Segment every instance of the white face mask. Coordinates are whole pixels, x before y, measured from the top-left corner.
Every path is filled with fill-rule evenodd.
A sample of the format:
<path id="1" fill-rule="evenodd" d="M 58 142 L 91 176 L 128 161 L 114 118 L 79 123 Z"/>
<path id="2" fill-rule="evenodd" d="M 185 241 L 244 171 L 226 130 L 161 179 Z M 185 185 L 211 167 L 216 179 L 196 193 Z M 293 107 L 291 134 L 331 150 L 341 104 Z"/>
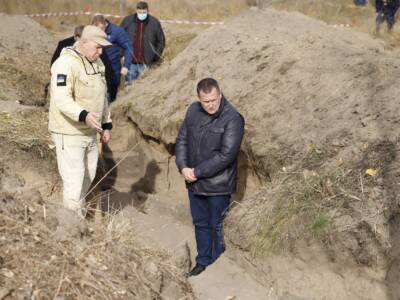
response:
<path id="1" fill-rule="evenodd" d="M 146 20 L 147 16 L 147 13 L 137 13 L 137 16 L 140 21 L 142 21 Z"/>

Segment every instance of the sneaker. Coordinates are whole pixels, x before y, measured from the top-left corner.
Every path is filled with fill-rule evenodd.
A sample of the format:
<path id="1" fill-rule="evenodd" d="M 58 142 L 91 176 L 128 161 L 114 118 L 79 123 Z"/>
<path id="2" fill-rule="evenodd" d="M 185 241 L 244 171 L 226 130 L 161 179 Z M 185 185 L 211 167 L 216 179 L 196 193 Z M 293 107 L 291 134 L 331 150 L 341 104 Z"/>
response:
<path id="1" fill-rule="evenodd" d="M 206 268 L 206 266 L 201 265 L 197 263 L 196 263 L 195 267 L 189 272 L 184 275 L 187 277 L 196 276 L 203 272 Z"/>

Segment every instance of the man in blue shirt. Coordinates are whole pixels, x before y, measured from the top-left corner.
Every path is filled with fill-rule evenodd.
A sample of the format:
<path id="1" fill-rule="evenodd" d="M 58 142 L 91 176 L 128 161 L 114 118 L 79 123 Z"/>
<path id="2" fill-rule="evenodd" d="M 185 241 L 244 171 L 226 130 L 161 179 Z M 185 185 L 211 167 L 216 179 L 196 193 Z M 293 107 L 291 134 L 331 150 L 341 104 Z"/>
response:
<path id="1" fill-rule="evenodd" d="M 112 69 L 112 76 L 109 81 L 107 85 L 109 98 L 109 102 L 113 102 L 116 98 L 120 81 L 121 75 L 126 76 L 131 66 L 132 61 L 132 57 L 133 51 L 132 44 L 125 31 L 119 26 L 112 23 L 105 19 L 104 15 L 95 15 L 92 21 L 92 24 L 102 29 L 107 35 L 108 41 L 112 43 L 112 47 L 105 49 L 105 51 L 111 63 Z M 124 55 L 124 66 L 121 66 L 121 60 L 120 51 L 122 48 Z"/>

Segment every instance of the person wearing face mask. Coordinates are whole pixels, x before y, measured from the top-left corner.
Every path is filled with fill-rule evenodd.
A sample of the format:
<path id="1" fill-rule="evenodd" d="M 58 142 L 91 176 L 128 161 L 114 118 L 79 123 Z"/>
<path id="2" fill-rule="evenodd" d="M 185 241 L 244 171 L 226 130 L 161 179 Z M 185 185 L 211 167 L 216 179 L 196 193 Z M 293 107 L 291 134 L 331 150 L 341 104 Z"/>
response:
<path id="1" fill-rule="evenodd" d="M 197 85 L 198 100 L 189 106 L 177 137 L 175 149 L 177 168 L 184 178 L 188 192 L 191 213 L 194 226 L 197 249 L 196 265 L 186 276 L 195 276 L 200 274 L 210 265 L 215 262 L 225 250 L 223 234 L 223 221 L 230 203 L 230 196 L 236 190 L 237 160 L 244 133 L 244 118 L 224 96 L 216 80 L 212 78 L 204 78 Z"/>
<path id="2" fill-rule="evenodd" d="M 113 46 L 107 39 L 107 35 L 99 27 L 89 25 L 84 28 L 80 39 L 71 47 L 67 47 L 63 49 L 59 58 L 55 60 L 51 68 L 50 100 L 49 113 L 49 129 L 56 147 L 57 165 L 63 184 L 63 206 L 74 211 L 81 216 L 85 216 L 85 198 L 91 183 L 94 179 L 96 172 L 98 157 L 97 140 L 96 135 L 100 134 L 102 143 L 108 143 L 111 137 L 110 131 L 112 127 L 106 92 L 105 68 L 100 58 L 103 48 Z"/>
<path id="3" fill-rule="evenodd" d="M 133 58 L 131 66 L 126 79 L 126 84 L 131 84 L 133 80 L 138 79 L 141 73 L 148 67 L 159 61 L 165 48 L 165 36 L 161 24 L 158 19 L 149 14 L 148 4 L 143 1 L 137 2 L 136 13 L 128 16 L 124 18 L 120 26 L 125 30 L 133 45 Z"/>

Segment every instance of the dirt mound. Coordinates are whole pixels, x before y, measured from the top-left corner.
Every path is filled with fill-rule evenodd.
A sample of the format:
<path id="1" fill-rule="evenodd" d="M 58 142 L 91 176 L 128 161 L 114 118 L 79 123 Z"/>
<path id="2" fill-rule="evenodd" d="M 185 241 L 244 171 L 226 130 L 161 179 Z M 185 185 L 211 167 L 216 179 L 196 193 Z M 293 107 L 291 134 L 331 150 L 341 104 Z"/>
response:
<path id="1" fill-rule="evenodd" d="M 155 149 L 168 157 L 167 177 L 179 180 L 170 161 L 177 131 L 188 105 L 195 100 L 195 85 L 201 77 L 212 76 L 219 80 L 225 94 L 246 117 L 246 132 L 240 159 L 240 200 L 256 187 L 265 186 L 254 197 L 247 197 L 231 211 L 228 229 L 229 238 L 237 247 L 245 251 L 247 259 L 259 263 L 258 277 L 268 282 L 276 282 L 281 289 L 295 295 L 315 298 L 338 299 L 337 290 L 344 291 L 339 298 L 358 299 L 384 299 L 386 294 L 395 293 L 391 284 L 397 278 L 388 278 L 388 292 L 385 283 L 390 246 L 397 242 L 396 231 L 397 218 L 396 186 L 393 181 L 399 173 L 399 163 L 397 158 L 399 110 L 396 98 L 400 88 L 396 79 L 400 74 L 398 52 L 386 52 L 384 43 L 348 29 L 338 29 L 299 14 L 265 10 L 249 12 L 222 26 L 216 26 L 199 35 L 176 59 L 149 74 L 146 78 L 136 83 L 133 89 L 116 108 L 116 112 L 123 111 L 133 124 L 138 137 L 148 142 L 138 163 L 143 164 L 143 157 L 150 161 Z M 288 258 L 273 258 L 272 253 L 284 253 Z M 325 278 L 333 288 L 321 284 L 321 278 Z M 370 289 L 361 288 L 367 282 L 374 281 Z M 287 270 L 281 274 L 282 261 L 286 261 Z"/>
<path id="2" fill-rule="evenodd" d="M 33 20 L 29 18 L 21 16 L 13 16 L 0 13 L 2 30 L 0 33 L 0 76 L 2 79 L 0 83 L 0 100 L 15 101 L 24 104 L 44 106 L 46 102 L 43 92 L 44 86 L 49 79 L 50 69 L 50 60 L 52 52 L 56 45 L 56 41 L 46 29 Z"/>
<path id="3" fill-rule="evenodd" d="M 2 30 L 0 34 L 0 53 L 7 52 L 14 56 L 16 50 L 23 50 L 30 53 L 31 62 L 33 59 L 32 55 L 40 56 L 47 55 L 53 50 L 54 41 L 48 31 L 38 23 L 32 19 L 27 17 L 11 15 L 0 13 L 0 16 L 2 24 Z"/>
<path id="4" fill-rule="evenodd" d="M 127 208 L 119 214 L 101 216 L 100 210 L 95 220 L 82 220 L 74 214 L 60 207 L 61 189 L 54 169 L 54 165 L 45 160 L 35 159 L 30 153 L 9 153 L 9 149 L 1 148 L 6 158 L 0 160 L 0 295 L 2 299 L 47 299 L 51 298 L 74 299 L 78 298 L 115 299 L 192 299 L 190 287 L 179 270 L 165 253 L 142 246 L 142 241 L 137 239 L 132 222 L 132 212 Z M 15 162 L 11 167 L 8 159 Z"/>
<path id="5" fill-rule="evenodd" d="M 0 238 L 0 299 L 156 299 L 192 299 L 191 289 L 186 280 L 167 254 L 143 246 L 144 242 L 136 238 L 128 209 L 117 215 L 96 210 L 95 219 L 83 220 L 62 207 L 62 186 L 56 169 L 55 152 L 48 133 L 46 108 L 24 105 L 29 104 L 43 107 L 46 103 L 42 95 L 44 84 L 48 80 L 50 51 L 56 44 L 52 37 L 45 29 L 29 18 L 1 14 L 0 53 L 0 134 L 2 141 L 0 148 Z"/>

